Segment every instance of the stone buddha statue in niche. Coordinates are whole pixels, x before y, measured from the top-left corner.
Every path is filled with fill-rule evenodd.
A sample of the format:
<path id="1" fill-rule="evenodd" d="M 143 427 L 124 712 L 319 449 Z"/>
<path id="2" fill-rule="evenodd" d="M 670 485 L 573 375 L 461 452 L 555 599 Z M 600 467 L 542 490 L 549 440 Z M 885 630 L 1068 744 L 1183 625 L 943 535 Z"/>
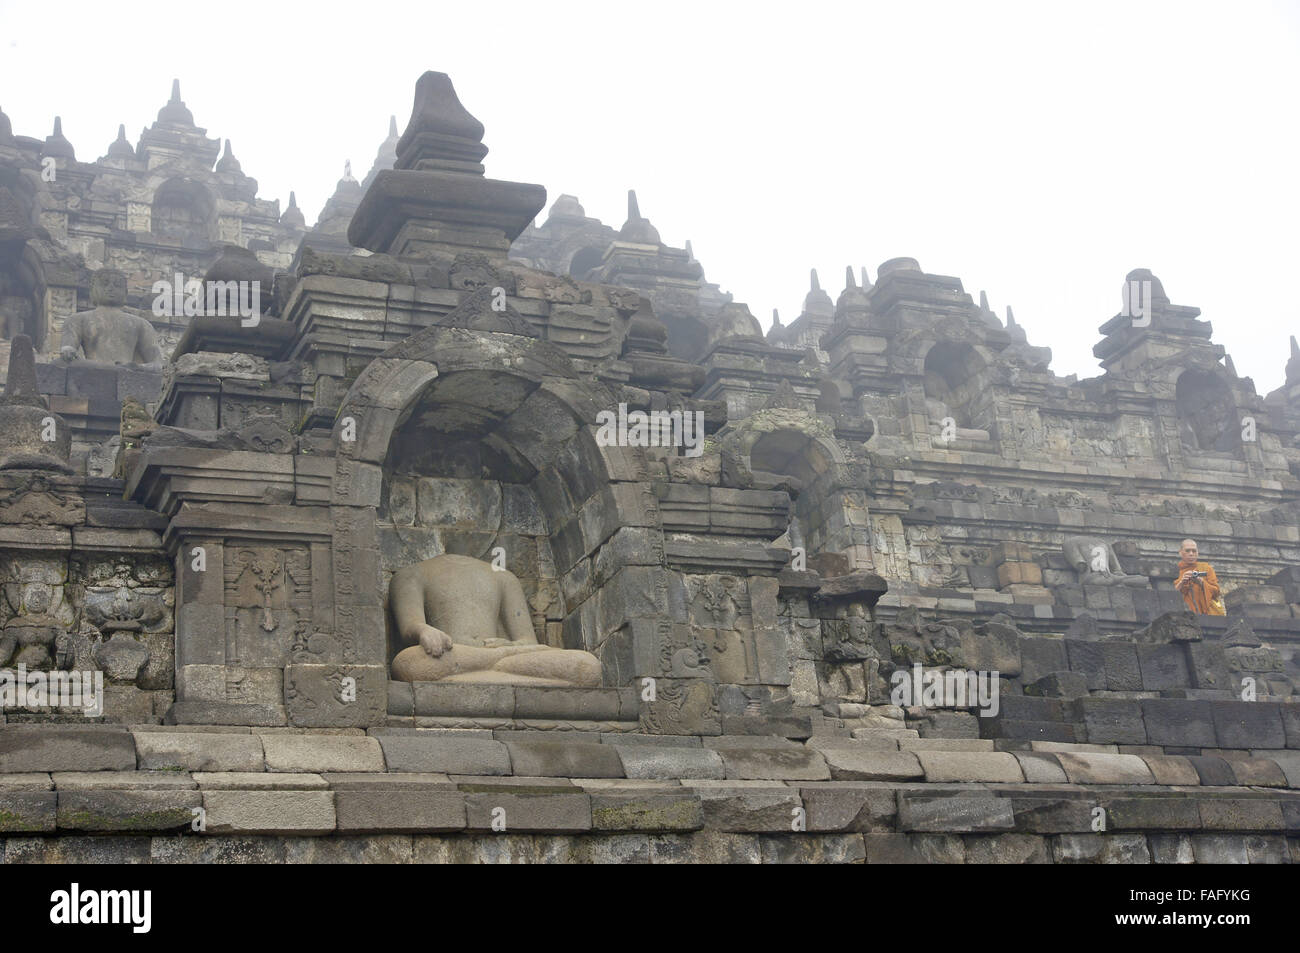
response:
<path id="1" fill-rule="evenodd" d="M 1063 541 L 1063 555 L 1078 574 L 1080 583 L 1084 585 L 1111 586 L 1121 585 L 1133 588 L 1149 588 L 1150 580 L 1145 576 L 1125 573 L 1111 544 L 1098 537 L 1080 535 L 1068 537 Z"/>
<path id="2" fill-rule="evenodd" d="M 111 269 L 99 269 L 91 277 L 91 297 L 95 307 L 89 311 L 79 312 L 65 319 L 60 351 L 61 357 L 69 362 L 82 355 L 86 360 L 118 365 L 135 365 L 154 368 L 161 367 L 163 359 L 156 332 L 148 320 L 124 307 L 127 297 L 127 280 L 125 274 Z"/>
<path id="3" fill-rule="evenodd" d="M 470 557 L 447 554 L 395 571 L 389 589 L 389 605 L 399 637 L 410 646 L 399 652 L 392 662 L 392 678 L 401 681 L 433 681 L 571 687 L 597 687 L 601 679 L 601 664 L 595 656 L 585 651 L 560 649 L 538 643 L 523 590 L 515 575 Z"/>

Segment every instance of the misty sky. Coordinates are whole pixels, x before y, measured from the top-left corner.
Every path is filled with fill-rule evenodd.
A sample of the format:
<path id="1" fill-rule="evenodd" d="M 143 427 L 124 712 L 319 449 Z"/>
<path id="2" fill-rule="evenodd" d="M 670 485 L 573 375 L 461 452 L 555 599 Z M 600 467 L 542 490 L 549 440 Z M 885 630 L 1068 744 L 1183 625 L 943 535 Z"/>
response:
<path id="1" fill-rule="evenodd" d="M 812 266 L 834 299 L 843 287 L 843 269 L 911 255 L 927 272 L 957 276 L 974 298 L 984 288 L 1000 317 L 1011 303 L 1032 344 L 1051 346 L 1057 374 L 1096 375 L 1097 327 L 1119 310 L 1123 276 L 1134 267 L 1151 267 L 1175 304 L 1198 305 L 1242 373 L 1263 393 L 1281 385 L 1289 335 L 1300 334 L 1300 299 L 1293 283 L 1300 254 L 1300 3 L 713 3 L 385 3 L 17 3 L 0 0 L 0 103 L 18 135 L 46 136 L 57 113 L 82 162 L 102 156 L 123 122 L 133 145 L 166 100 L 174 76 L 198 125 L 232 143 L 245 173 L 259 179 L 261 197 L 286 201 L 293 188 L 310 225 L 351 158 L 358 179 L 369 169 L 392 113 L 406 126 L 416 78 L 428 68 L 449 73 L 464 104 L 486 126 L 488 176 L 544 184 L 549 204 L 564 191 L 578 195 L 589 214 L 619 228 L 630 187 L 667 244 L 691 243 L 707 274 L 768 325 L 775 306 L 787 322 L 798 314 Z"/>

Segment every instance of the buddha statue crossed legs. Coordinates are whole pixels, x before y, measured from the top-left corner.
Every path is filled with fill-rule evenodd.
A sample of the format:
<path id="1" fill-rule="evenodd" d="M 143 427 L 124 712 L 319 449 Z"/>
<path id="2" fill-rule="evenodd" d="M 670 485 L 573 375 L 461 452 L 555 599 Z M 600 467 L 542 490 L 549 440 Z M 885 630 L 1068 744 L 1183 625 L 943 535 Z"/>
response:
<path id="1" fill-rule="evenodd" d="M 538 643 L 532 625 L 529 607 L 518 579 L 509 571 L 493 569 L 489 564 L 466 556 L 441 555 L 393 573 L 388 600 L 397 632 L 404 643 L 413 643 L 398 653 L 392 663 L 392 678 L 402 681 L 435 681 L 595 688 L 601 681 L 600 660 L 586 651 L 560 649 Z"/>

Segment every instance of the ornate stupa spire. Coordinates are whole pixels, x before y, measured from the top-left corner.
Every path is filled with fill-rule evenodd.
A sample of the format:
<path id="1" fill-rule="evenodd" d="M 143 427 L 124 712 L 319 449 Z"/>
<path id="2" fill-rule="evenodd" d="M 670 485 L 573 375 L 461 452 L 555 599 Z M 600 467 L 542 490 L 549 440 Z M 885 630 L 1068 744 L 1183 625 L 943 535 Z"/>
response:
<path id="1" fill-rule="evenodd" d="M 1290 357 L 1286 365 L 1285 372 L 1285 379 L 1288 384 L 1300 382 L 1300 344 L 1298 344 L 1296 336 L 1292 335 L 1290 338 Z"/>
<path id="2" fill-rule="evenodd" d="M 0 398 L 0 426 L 6 437 L 0 448 L 0 469 L 36 469 L 69 472 L 71 432 L 62 417 L 50 412 L 47 400 L 39 391 L 34 350 L 30 335 L 19 333 L 12 339 L 4 391 Z"/>
<path id="3" fill-rule="evenodd" d="M 864 291 L 872 290 L 873 286 L 868 276 L 868 272 L 866 266 L 861 266 L 860 272 L 861 274 L 861 286 Z"/>
<path id="4" fill-rule="evenodd" d="M 803 314 L 823 316 L 829 318 L 834 314 L 834 306 L 829 296 L 821 287 L 816 268 L 810 270 L 810 290 L 804 299 Z"/>
<path id="5" fill-rule="evenodd" d="M 641 214 L 635 190 L 628 189 L 628 207 L 627 218 L 620 232 L 620 240 L 632 243 L 661 245 L 660 235 L 648 219 L 644 218 Z"/>
<path id="6" fill-rule="evenodd" d="M 513 241 L 528 227 L 545 204 L 545 189 L 540 186 L 485 178 L 482 160 L 488 151 L 483 142 L 484 126 L 462 106 L 449 77 L 444 73 L 428 71 L 417 80 L 411 117 L 396 146 L 397 159 L 393 169 L 379 172 L 366 191 L 347 229 L 347 239 L 352 246 L 402 257 L 422 258 L 449 250 L 472 251 L 504 260 Z"/>
<path id="7" fill-rule="evenodd" d="M 778 309 L 774 308 L 773 309 L 772 329 L 778 329 L 783 327 L 780 318 Z"/>
<path id="8" fill-rule="evenodd" d="M 54 119 L 53 133 L 45 139 L 41 154 L 45 157 L 62 158 L 75 161 L 75 151 L 71 143 L 64 137 L 61 122 L 61 117 L 57 116 Z"/>
<path id="9" fill-rule="evenodd" d="M 228 137 L 225 141 L 225 148 L 224 153 L 216 165 L 215 171 L 219 173 L 235 173 L 242 174 L 242 168 L 238 159 L 234 157 L 231 144 L 231 140 Z"/>
<path id="10" fill-rule="evenodd" d="M 852 266 L 846 266 L 846 286 L 836 303 L 835 314 L 839 315 L 852 311 L 858 312 L 865 311 L 868 307 L 868 302 L 865 293 L 859 289 L 856 283 Z"/>
<path id="11" fill-rule="evenodd" d="M 174 79 L 170 99 L 158 113 L 158 122 L 189 126 L 194 126 L 193 115 L 181 99 L 179 79 Z"/>
<path id="12" fill-rule="evenodd" d="M 381 142 L 375 159 L 369 171 L 361 183 L 362 191 L 366 190 L 380 171 L 393 169 L 397 161 L 397 146 L 400 139 L 395 116 L 390 116 L 390 120 L 387 137 Z"/>
<path id="13" fill-rule="evenodd" d="M 130 159 L 135 157 L 135 150 L 127 139 L 124 124 L 120 124 L 117 136 L 114 142 L 109 145 L 107 152 L 107 157 L 114 158 Z"/>
<path id="14" fill-rule="evenodd" d="M 305 228 L 305 219 L 296 202 L 296 194 L 291 190 L 288 206 L 282 214 L 280 220 L 280 224 L 299 229 Z"/>

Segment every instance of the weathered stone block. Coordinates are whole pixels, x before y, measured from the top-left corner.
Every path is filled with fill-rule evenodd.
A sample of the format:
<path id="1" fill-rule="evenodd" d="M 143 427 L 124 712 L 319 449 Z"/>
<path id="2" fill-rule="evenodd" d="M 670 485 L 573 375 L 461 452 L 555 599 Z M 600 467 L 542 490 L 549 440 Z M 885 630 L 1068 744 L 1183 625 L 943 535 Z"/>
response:
<path id="1" fill-rule="evenodd" d="M 514 717 L 519 718 L 553 718 L 591 720 L 618 720 L 621 716 L 619 691 L 612 689 L 584 689 L 540 688 L 521 686 L 515 688 L 515 702 Z"/>
<path id="2" fill-rule="evenodd" d="M 207 790 L 202 793 L 207 834 L 240 833 L 280 834 L 285 833 L 308 834 L 327 834 L 335 829 L 334 793 L 327 791 L 281 791 Z"/>
<path id="3" fill-rule="evenodd" d="M 893 831 L 897 815 L 897 799 L 893 789 L 834 781 L 800 785 L 799 794 L 806 812 L 806 830 L 810 831 Z"/>
<path id="4" fill-rule="evenodd" d="M 467 826 L 472 830 L 488 830 L 518 832 L 580 832 L 592 829 L 590 797 L 584 793 L 517 794 L 492 792 L 466 794 Z"/>
<path id="5" fill-rule="evenodd" d="M 1084 674 L 1090 691 L 1105 690 L 1107 686 L 1105 659 L 1100 643 L 1068 638 L 1063 640 L 1067 653 L 1070 670 Z"/>
<path id="6" fill-rule="evenodd" d="M 513 718 L 515 714 L 515 687 L 508 685 L 474 684 L 435 682 L 413 682 L 414 698 L 414 711 L 415 715 Z"/>
<path id="7" fill-rule="evenodd" d="M 1191 837 L 1187 834 L 1160 834 L 1152 833 L 1147 836 L 1153 864 L 1190 864 L 1195 863 Z"/>
<path id="8" fill-rule="evenodd" d="M 22 791 L 0 790 L 0 832 L 6 833 L 54 831 L 56 822 L 57 797 L 54 791 Z"/>
<path id="9" fill-rule="evenodd" d="M 756 835 L 705 830 L 688 834 L 672 834 L 652 835 L 649 839 L 652 864 L 758 864 L 762 862 L 760 839 Z"/>
<path id="10" fill-rule="evenodd" d="M 1162 691 L 1190 687 L 1191 681 L 1187 670 L 1186 655 L 1181 645 L 1171 644 L 1158 645 L 1138 644 L 1136 648 L 1142 682 L 1142 689 L 1146 691 Z"/>
<path id="11" fill-rule="evenodd" d="M 1081 698 L 1076 703 L 1077 718 L 1085 727 L 1088 743 L 1100 743 L 1147 744 L 1147 735 L 1140 704 L 1136 701 L 1107 698 Z"/>
<path id="12" fill-rule="evenodd" d="M 50 725 L 7 725 L 0 733 L 0 773 L 48 772 L 55 771 L 134 770 L 136 762 L 136 752 L 132 734 L 124 729 L 103 727 Z"/>
<path id="13" fill-rule="evenodd" d="M 1020 652 L 1022 668 L 1021 676 L 1023 681 L 1032 682 L 1050 673 L 1070 670 L 1065 643 L 1063 639 L 1033 638 L 1025 638 L 1020 641 Z"/>
<path id="14" fill-rule="evenodd" d="M 1246 864 L 1250 862 L 1244 838 L 1239 835 L 1207 834 L 1198 834 L 1191 838 L 1195 861 L 1199 864 Z"/>
<path id="15" fill-rule="evenodd" d="M 382 723 L 387 716 L 387 667 L 380 665 L 324 664 L 294 664 L 286 667 L 284 674 L 284 701 L 290 724 L 305 727 L 362 727 Z"/>
<path id="16" fill-rule="evenodd" d="M 1199 776 L 1201 785 L 1214 786 L 1234 786 L 1236 782 L 1236 776 L 1231 767 L 1223 758 L 1212 756 L 1187 756 L 1186 760 L 1190 763 Z"/>
<path id="17" fill-rule="evenodd" d="M 1011 800 L 990 795 L 954 795 L 933 797 L 903 792 L 899 796 L 899 827 L 906 831 L 927 831 L 953 833 L 994 830 L 1010 830 L 1015 827 Z"/>
<path id="18" fill-rule="evenodd" d="M 1285 830 L 1279 801 L 1271 798 L 1204 798 L 1199 801 L 1201 825 L 1205 830 L 1268 831 Z"/>
<path id="19" fill-rule="evenodd" d="M 965 849 L 961 838 L 954 835 L 936 834 L 868 833 L 863 835 L 868 864 L 960 864 L 965 862 Z"/>
<path id="20" fill-rule="evenodd" d="M 410 833 L 463 830 L 467 824 L 465 796 L 452 790 L 406 789 L 384 789 L 372 788 L 339 790 L 335 791 L 335 806 L 338 831 L 377 832 L 401 832 Z"/>
<path id="21" fill-rule="evenodd" d="M 1279 705 L 1268 702 L 1223 701 L 1210 703 L 1217 747 L 1228 748 L 1286 748 L 1286 740 Z"/>
<path id="22" fill-rule="evenodd" d="M 680 831 L 697 830 L 703 826 L 703 810 L 698 796 L 691 792 L 668 794 L 647 794 L 643 796 L 622 794 L 592 795 L 591 816 L 593 830 Z"/>
<path id="23" fill-rule="evenodd" d="M 1200 818 L 1196 801 L 1185 797 L 1151 797 L 1147 798 L 1118 798 L 1108 799 L 1103 802 L 1108 830 L 1140 830 L 1192 831 L 1200 829 Z"/>
<path id="24" fill-rule="evenodd" d="M 511 773 L 510 756 L 506 745 L 494 740 L 460 737 L 430 737 L 419 735 L 380 735 L 378 739 L 388 771 L 431 772 L 464 775 L 507 775 Z"/>
<path id="25" fill-rule="evenodd" d="M 872 781 L 895 780 L 913 780 L 922 778 L 924 773 L 915 754 L 907 751 L 882 751 L 865 745 L 861 747 L 834 747 L 821 749 L 832 778 L 836 780 L 857 780 Z"/>
<path id="26" fill-rule="evenodd" d="M 1012 803 L 1017 831 L 1048 834 L 1086 832 L 1092 829 L 1094 800 L 1061 796 L 1012 796 Z"/>
<path id="27" fill-rule="evenodd" d="M 803 808 L 800 799 L 793 789 L 781 787 L 733 787 L 729 788 L 709 787 L 692 787 L 699 796 L 707 829 L 728 832 L 762 832 L 787 833 L 794 830 L 793 825 L 798 816 L 796 809 Z"/>
<path id="28" fill-rule="evenodd" d="M 1099 643 L 1106 677 L 1105 688 L 1111 691 L 1141 691 L 1143 687 L 1140 667 L 1135 644 L 1126 642 L 1107 642 Z"/>
<path id="29" fill-rule="evenodd" d="M 326 790 L 330 785 L 321 775 L 308 773 L 234 772 L 219 772 L 217 773 L 195 773 L 192 778 L 202 790 Z"/>
<path id="30" fill-rule="evenodd" d="M 383 771 L 385 767 L 384 755 L 379 741 L 374 738 L 343 735 L 265 734 L 262 738 L 267 770 L 274 772 L 326 772 Z"/>
<path id="31" fill-rule="evenodd" d="M 1208 702 L 1178 699 L 1144 699 L 1141 703 L 1143 718 L 1149 743 L 1165 746 L 1214 747 L 1216 743 L 1212 711 Z"/>
<path id="32" fill-rule="evenodd" d="M 627 745 L 615 743 L 613 747 L 621 760 L 625 776 L 630 779 L 721 779 L 725 777 L 725 768 L 721 755 L 710 749 L 676 746 Z"/>
<path id="33" fill-rule="evenodd" d="M 1067 777 L 1053 753 L 1045 752 L 1013 752 L 1024 774 L 1026 782 L 1031 784 L 1048 783 L 1066 783 Z"/>
<path id="34" fill-rule="evenodd" d="M 745 780 L 830 780 L 830 774 L 821 752 L 786 742 L 781 744 L 766 744 L 742 747 L 728 747 L 721 751 L 727 778 Z"/>
<path id="35" fill-rule="evenodd" d="M 58 827 L 67 830 L 94 831 L 163 831 L 190 828 L 202 803 L 202 796 L 198 790 L 65 790 L 58 793 Z"/>
<path id="36" fill-rule="evenodd" d="M 1132 755 L 1074 752 L 1058 752 L 1056 756 L 1071 783 L 1080 784 L 1154 784 L 1154 778 L 1142 758 Z"/>
<path id="37" fill-rule="evenodd" d="M 1287 780 L 1284 773 L 1275 761 L 1264 757 L 1229 761 L 1229 766 L 1233 771 L 1238 784 L 1245 786 L 1274 787 L 1287 787 Z"/>
<path id="38" fill-rule="evenodd" d="M 1149 756 L 1142 756 L 1158 785 L 1200 785 L 1200 777 L 1192 763 L 1187 758 L 1180 756 Z"/>
<path id="39" fill-rule="evenodd" d="M 917 751 L 916 755 L 925 774 L 925 780 L 932 783 L 947 782 L 960 782 L 1019 783 L 1025 780 L 1015 755 L 1005 752 L 975 752 Z"/>
<path id="40" fill-rule="evenodd" d="M 254 734 L 220 734 L 208 732 L 160 732 L 135 732 L 135 742 L 140 770 L 177 770 L 208 772 L 252 772 L 265 770 L 263 747 L 261 737 Z"/>
<path id="41" fill-rule="evenodd" d="M 302 837 L 284 837 L 284 863 L 293 864 L 410 864 L 413 858 L 412 837 L 402 835 L 371 835 L 364 836 Z"/>
<path id="42" fill-rule="evenodd" d="M 521 777 L 624 778 L 622 763 L 614 747 L 597 743 L 572 742 L 568 741 L 536 742 L 507 742 L 512 773 Z"/>
<path id="43" fill-rule="evenodd" d="M 996 835 L 970 835 L 965 838 L 966 862 L 970 864 L 1051 864 L 1051 857 L 1046 838 L 1037 835 L 1004 833 Z"/>
<path id="44" fill-rule="evenodd" d="M 849 834 L 837 835 L 800 835 L 772 836 L 763 838 L 761 846 L 763 864 L 849 864 L 864 863 L 866 854 L 862 835 Z"/>

